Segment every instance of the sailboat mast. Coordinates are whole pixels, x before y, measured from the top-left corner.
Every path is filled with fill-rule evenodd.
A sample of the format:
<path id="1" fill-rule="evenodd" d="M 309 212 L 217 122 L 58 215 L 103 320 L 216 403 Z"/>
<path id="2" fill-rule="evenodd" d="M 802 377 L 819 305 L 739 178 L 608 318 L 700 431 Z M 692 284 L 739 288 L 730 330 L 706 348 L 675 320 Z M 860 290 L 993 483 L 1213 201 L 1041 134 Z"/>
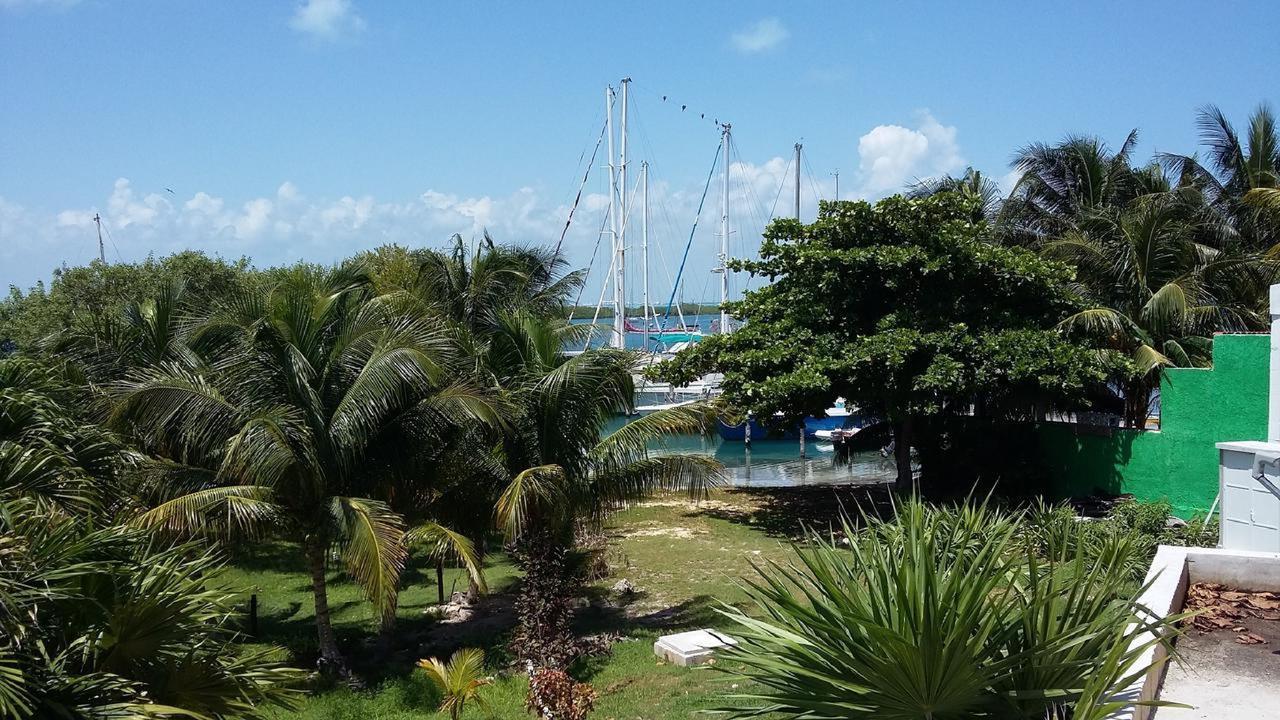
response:
<path id="1" fill-rule="evenodd" d="M 608 136 L 609 212 L 611 235 L 611 248 L 615 265 L 619 248 L 619 215 L 617 205 L 617 177 L 615 163 L 616 158 L 614 142 L 613 119 L 614 89 L 609 85 L 606 90 L 606 131 Z M 625 346 L 625 329 L 623 315 L 624 311 L 619 302 L 619 289 L 615 278 L 614 289 L 614 332 L 612 340 L 614 347 L 621 348 Z"/>
<path id="2" fill-rule="evenodd" d="M 729 270 L 727 263 L 729 256 L 729 172 L 730 168 L 729 147 L 731 125 L 725 122 L 722 126 L 722 156 L 724 164 L 724 170 L 722 194 L 721 241 L 720 260 L 721 288 L 720 334 L 730 333 L 729 316 L 724 307 L 728 300 L 729 292 Z"/>
<path id="3" fill-rule="evenodd" d="M 626 276 L 625 261 L 626 249 L 625 240 L 626 230 L 629 219 L 629 204 L 627 191 L 628 141 L 628 92 L 630 77 L 621 80 L 621 95 L 620 136 L 621 142 L 619 172 L 619 197 L 620 227 L 617 239 L 615 266 L 615 303 L 616 307 L 615 328 L 618 332 L 619 348 L 625 348 L 626 328 Z"/>
<path id="4" fill-rule="evenodd" d="M 105 264 L 105 249 L 103 241 L 100 214 L 96 213 L 93 219 L 97 227 L 97 235 L 99 251 L 99 258 L 101 263 Z"/>
<path id="5" fill-rule="evenodd" d="M 642 246 L 642 294 L 643 316 L 643 340 L 645 349 L 649 349 L 649 320 L 650 316 L 648 250 L 648 229 L 649 213 L 648 190 L 648 162 L 643 160 L 641 165 L 642 181 L 642 214 L 641 218 Z"/>
<path id="6" fill-rule="evenodd" d="M 795 218 L 800 221 L 801 211 L 801 193 L 800 170 L 802 148 L 802 144 L 796 143 L 794 147 L 795 155 L 794 163 L 795 165 L 795 186 L 794 190 L 795 200 Z"/>

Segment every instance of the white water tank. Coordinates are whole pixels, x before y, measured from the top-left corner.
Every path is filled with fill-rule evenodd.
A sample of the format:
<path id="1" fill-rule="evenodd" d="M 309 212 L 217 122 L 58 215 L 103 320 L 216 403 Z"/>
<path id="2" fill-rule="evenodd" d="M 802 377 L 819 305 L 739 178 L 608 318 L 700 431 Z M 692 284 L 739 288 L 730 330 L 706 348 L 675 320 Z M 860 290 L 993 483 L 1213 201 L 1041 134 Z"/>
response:
<path id="1" fill-rule="evenodd" d="M 1225 549 L 1272 552 L 1280 552 L 1280 284 L 1270 286 L 1270 307 L 1271 325 L 1268 400 L 1268 428 L 1266 441 L 1239 441 L 1218 443 L 1220 462 L 1219 476 L 1221 511 L 1220 545 Z"/>
<path id="2" fill-rule="evenodd" d="M 1217 443 L 1220 456 L 1220 491 L 1221 513 L 1220 545 L 1225 549 L 1280 553 L 1280 483 L 1280 443 L 1274 442 L 1240 441 Z"/>

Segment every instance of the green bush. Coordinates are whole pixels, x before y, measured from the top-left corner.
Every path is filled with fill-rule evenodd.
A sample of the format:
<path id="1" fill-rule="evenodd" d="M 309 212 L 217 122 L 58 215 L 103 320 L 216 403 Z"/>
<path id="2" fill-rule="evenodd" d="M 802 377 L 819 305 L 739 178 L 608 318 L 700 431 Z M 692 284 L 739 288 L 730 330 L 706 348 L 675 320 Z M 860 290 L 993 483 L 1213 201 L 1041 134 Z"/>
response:
<path id="1" fill-rule="evenodd" d="M 760 613 L 725 608 L 724 613 L 738 624 L 739 644 L 724 662 L 764 688 L 731 708 L 739 717 L 776 713 L 792 718 L 960 719 L 976 717 L 1019 719 L 1071 716 L 1076 720 L 1100 719 L 1120 706 L 1109 698 L 1148 668 L 1130 666 L 1153 642 L 1166 642 L 1177 631 L 1174 619 L 1145 620 L 1135 601 L 1139 588 L 1129 578 L 1129 568 L 1141 563 L 1147 547 L 1139 534 L 1118 525 L 1080 522 L 1056 509 L 1007 512 L 971 502 L 955 508 L 934 508 L 913 500 L 902 506 L 892 521 L 869 519 L 861 532 L 844 523 L 850 546 L 817 537 L 812 547 L 798 548 L 799 566 L 764 566 L 748 589 Z M 1162 639 L 1135 642 L 1147 627 Z"/>

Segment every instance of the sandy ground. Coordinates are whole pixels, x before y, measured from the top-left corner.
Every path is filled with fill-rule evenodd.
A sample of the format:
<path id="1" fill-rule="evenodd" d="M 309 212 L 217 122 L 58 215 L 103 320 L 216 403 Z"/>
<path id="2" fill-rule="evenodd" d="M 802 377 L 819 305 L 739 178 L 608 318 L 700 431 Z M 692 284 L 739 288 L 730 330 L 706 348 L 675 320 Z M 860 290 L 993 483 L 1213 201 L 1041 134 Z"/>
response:
<path id="1" fill-rule="evenodd" d="M 1204 634 L 1191 630 L 1178 641 L 1178 648 L 1184 656 L 1184 664 L 1168 668 L 1160 699 L 1192 705 L 1190 709 L 1167 707 L 1157 709 L 1155 720 L 1261 720 L 1265 718 L 1280 718 L 1280 622 L 1251 618 L 1243 622 L 1250 630 L 1266 639 L 1265 644 L 1247 645 L 1236 642 L 1236 632 L 1219 631 Z"/>

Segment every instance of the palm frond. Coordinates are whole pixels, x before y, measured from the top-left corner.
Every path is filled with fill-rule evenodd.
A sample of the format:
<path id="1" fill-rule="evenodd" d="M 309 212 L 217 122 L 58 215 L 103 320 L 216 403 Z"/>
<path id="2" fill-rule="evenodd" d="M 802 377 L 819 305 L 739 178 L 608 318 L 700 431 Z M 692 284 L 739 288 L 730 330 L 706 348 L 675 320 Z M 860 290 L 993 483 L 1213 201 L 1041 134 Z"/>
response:
<path id="1" fill-rule="evenodd" d="M 344 562 L 348 572 L 364 590 L 367 597 L 381 610 L 386 611 L 393 608 L 400 574 L 403 569 L 406 557 L 403 519 L 383 503 L 366 499 L 346 497 L 333 497 L 330 504 L 331 514 L 336 524 Z"/>
<path id="2" fill-rule="evenodd" d="M 508 538 L 517 538 L 524 534 L 535 515 L 553 515 L 563 511 L 563 502 L 566 498 L 566 475 L 564 469 L 557 465 L 543 465 L 525 469 L 516 475 L 500 495 L 496 506 L 495 515 L 497 522 Z"/>
<path id="3" fill-rule="evenodd" d="M 476 550 L 473 542 L 464 535 L 439 523 L 429 522 L 414 526 L 405 533 L 405 545 L 410 548 L 417 546 L 425 546 L 430 556 L 441 559 L 452 558 L 459 560 L 464 564 L 470 577 L 483 594 L 488 591 L 482 560 Z"/>

